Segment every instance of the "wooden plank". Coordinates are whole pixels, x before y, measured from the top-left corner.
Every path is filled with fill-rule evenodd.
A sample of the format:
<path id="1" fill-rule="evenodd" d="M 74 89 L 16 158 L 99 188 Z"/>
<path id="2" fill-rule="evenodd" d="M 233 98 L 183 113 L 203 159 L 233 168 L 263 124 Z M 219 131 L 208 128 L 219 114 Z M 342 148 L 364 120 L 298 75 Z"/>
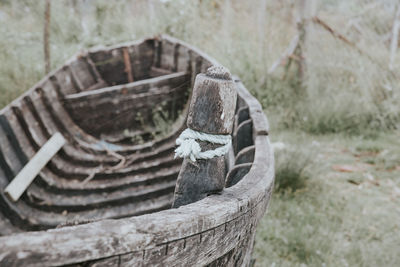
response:
<path id="1" fill-rule="evenodd" d="M 83 56 L 79 56 L 74 60 L 69 63 L 70 69 L 72 74 L 81 90 L 87 90 L 97 84 L 97 79 L 96 74 L 93 70 L 91 65 L 90 65 L 86 59 L 87 55 L 81 55 Z"/>
<path id="2" fill-rule="evenodd" d="M 126 85 L 122 85 L 99 89 L 66 96 L 64 102 L 75 122 L 82 128 L 96 136 L 103 134 L 120 132 L 124 129 L 132 129 L 139 130 L 143 128 L 143 121 L 147 122 L 147 126 L 151 126 L 153 113 L 153 109 L 161 105 L 163 109 L 173 116 L 172 108 L 174 103 L 174 110 L 180 111 L 186 103 L 188 87 L 189 75 L 183 72 L 180 72 L 155 78 L 134 82 Z"/>
<path id="3" fill-rule="evenodd" d="M 255 97 L 250 94 L 244 86 L 242 82 L 236 77 L 234 77 L 235 82 L 236 82 L 238 94 L 241 97 L 237 99 L 241 98 L 246 99 L 247 106 L 248 105 L 249 106 L 250 116 L 253 120 L 258 122 L 253 124 L 253 134 L 254 136 L 259 135 L 268 135 L 269 129 L 269 124 L 268 120 L 263 111 L 263 109 L 261 105 Z"/>
<path id="4" fill-rule="evenodd" d="M 12 177 L 9 178 L 14 177 L 17 172 L 29 161 L 21 145 L 17 139 L 12 128 L 12 127 L 7 119 L 6 113 L 10 113 L 10 109 L 4 114 L 0 116 L 0 148 L 4 154 L 4 163 L 10 166 L 11 170 L 7 172 L 7 168 L 3 169 L 8 175 L 12 172 Z"/>
<path id="5" fill-rule="evenodd" d="M 98 166 L 101 162 L 105 165 L 114 165 L 118 162 L 115 158 L 103 155 L 97 155 L 84 150 L 78 143 L 75 139 L 76 137 L 69 132 L 65 131 L 64 132 L 62 127 L 58 126 L 53 119 L 54 114 L 51 114 L 46 107 L 43 97 L 39 92 L 35 91 L 31 94 L 31 98 L 25 98 L 30 100 L 32 113 L 34 110 L 37 114 L 37 124 L 39 124 L 44 132 L 49 136 L 56 132 L 62 132 L 65 138 L 69 142 L 63 147 L 62 151 L 65 152 L 65 156 L 72 162 L 78 162 L 82 165 L 91 166 Z M 16 130 L 16 131 L 18 135 L 19 130 Z"/>
<path id="6" fill-rule="evenodd" d="M 242 122 L 238 127 L 234 133 L 234 138 L 233 143 L 235 154 L 237 154 L 244 148 L 253 145 L 253 134 L 252 129 L 253 131 L 253 124 L 252 119 L 248 119 L 248 120 Z"/>
<path id="7" fill-rule="evenodd" d="M 80 210 L 78 205 L 75 209 L 69 210 L 64 210 L 40 209 L 35 202 L 31 201 L 27 198 L 22 197 L 20 201 L 13 203 L 2 193 L 0 195 L 0 203 L 2 207 L 1 212 L 7 216 L 14 225 L 26 231 L 39 230 L 43 230 L 53 228 L 60 226 L 73 225 L 106 219 L 121 218 L 141 215 L 156 212 L 167 209 L 171 206 L 173 198 L 173 184 L 170 189 L 150 198 L 144 198 L 137 201 L 124 201 L 118 205 L 103 205 L 91 210 Z M 1 264 L 1 255 L 0 262 Z"/>
<path id="8" fill-rule="evenodd" d="M 175 43 L 180 45 L 180 47 L 186 47 L 189 51 L 190 49 L 191 53 L 195 54 L 193 58 L 197 56 L 203 59 L 208 63 L 206 64 L 210 66 L 214 65 L 215 66 L 220 65 L 218 61 L 213 58 L 196 47 L 193 46 L 187 43 L 173 37 L 166 35 L 161 35 L 161 39 L 166 40 L 167 40 L 170 42 Z"/>
<path id="9" fill-rule="evenodd" d="M 139 207 L 142 201 L 155 198 L 166 194 L 172 194 L 174 190 L 176 180 L 179 170 L 175 167 L 175 172 L 173 175 L 157 177 L 155 179 L 147 180 L 145 185 L 132 184 L 117 190 L 110 191 L 106 194 L 103 192 L 91 192 L 88 190 L 84 190 L 85 194 L 72 194 L 73 192 L 54 193 L 39 187 L 35 187 L 34 190 L 29 190 L 29 197 L 35 201 L 34 206 L 40 209 L 50 211 L 62 213 L 64 211 L 87 211 L 94 210 L 106 207 L 121 206 L 127 203 L 135 203 Z"/>
<path id="10" fill-rule="evenodd" d="M 131 61 L 132 69 L 134 70 L 133 75 L 134 80 L 140 80 L 156 76 L 152 76 L 149 72 L 150 67 L 153 65 L 154 51 L 154 40 L 147 40 L 142 43 L 138 45 L 131 45 L 127 46 L 129 51 L 130 57 L 134 59 Z"/>
<path id="11" fill-rule="evenodd" d="M 61 89 L 61 91 L 64 96 L 64 94 L 66 95 L 78 92 L 77 86 L 73 81 L 72 75 L 69 66 L 64 66 L 57 70 L 56 70 L 52 77 L 55 82 L 57 82 Z"/>
<path id="12" fill-rule="evenodd" d="M 89 55 L 90 58 L 103 79 L 110 85 L 115 85 L 127 83 L 128 81 L 127 77 L 124 71 L 125 67 L 123 53 L 123 48 L 128 48 L 129 56 L 135 60 L 131 60 L 131 66 L 134 70 L 133 79 L 140 80 L 149 77 L 149 70 L 153 63 L 155 45 L 154 44 L 154 40 L 149 39 L 131 44 L 104 49 L 90 50 Z"/>
<path id="13" fill-rule="evenodd" d="M 252 163 L 243 163 L 235 166 L 228 174 L 226 180 L 226 187 L 230 187 L 234 185 L 240 181 L 243 177 L 245 175 L 249 172 L 252 165 Z"/>
<path id="14" fill-rule="evenodd" d="M 63 194 L 73 193 L 78 191 L 82 194 L 97 193 L 107 193 L 116 191 L 131 187 L 141 186 L 147 183 L 155 183 L 164 180 L 176 179 L 181 163 L 178 161 L 167 167 L 163 167 L 157 170 L 151 169 L 150 171 L 137 174 L 129 175 L 120 179 L 111 178 L 109 179 L 93 180 L 89 183 L 83 184 L 79 181 L 71 181 L 54 176 L 54 174 L 44 169 L 42 177 L 50 189 L 54 192 L 65 193 Z"/>
<path id="15" fill-rule="evenodd" d="M 255 147 L 253 146 L 248 146 L 240 151 L 237 155 L 235 159 L 235 164 L 249 163 L 254 161 Z"/>
<path id="16" fill-rule="evenodd" d="M 238 118 L 237 119 L 238 125 L 244 121 L 249 119 L 250 118 L 249 115 L 249 111 L 248 107 L 243 107 L 239 109 L 237 113 Z"/>
<path id="17" fill-rule="evenodd" d="M 149 72 L 149 76 L 152 77 L 156 77 L 166 75 L 172 74 L 173 72 L 169 70 L 164 69 L 155 67 L 154 66 L 152 67 L 151 68 Z"/>
<path id="18" fill-rule="evenodd" d="M 170 41 L 166 40 L 162 40 L 161 43 L 161 49 L 160 68 L 168 70 L 173 71 L 177 69 L 176 67 L 175 54 L 175 46 L 176 44 Z"/>
<path id="19" fill-rule="evenodd" d="M 8 186 L 6 187 L 5 192 L 13 201 L 17 201 L 36 176 L 40 171 L 47 163 L 58 151 L 65 143 L 65 139 L 63 137 L 60 133 L 56 133 L 47 142 L 18 174 Z"/>
<path id="20" fill-rule="evenodd" d="M 133 75 L 130 57 L 129 53 L 128 48 L 123 48 L 123 56 L 125 67 L 125 71 L 127 75 L 127 79 L 129 83 L 132 83 L 134 81 L 133 76 Z"/>
<path id="21" fill-rule="evenodd" d="M 125 67 L 123 61 L 123 57 L 122 48 L 114 48 L 114 49 L 99 51 L 95 53 L 89 52 L 89 58 L 93 61 L 95 66 L 104 80 L 110 85 L 123 84 L 127 82 L 126 76 L 124 71 Z"/>
<path id="22" fill-rule="evenodd" d="M 189 78 L 187 72 L 177 72 L 157 77 L 133 82 L 121 85 L 112 86 L 90 91 L 83 92 L 75 94 L 71 94 L 65 97 L 65 100 L 78 102 L 92 100 L 101 99 L 106 96 L 109 97 L 120 95 L 122 94 L 124 96 L 130 93 L 143 93 L 147 92 L 153 88 L 156 88 L 160 86 L 172 84 L 175 85 L 181 83 Z"/>
<path id="23" fill-rule="evenodd" d="M 190 68 L 191 62 L 189 49 L 185 46 L 179 45 L 177 49 L 177 71 L 183 71 L 190 72 Z"/>

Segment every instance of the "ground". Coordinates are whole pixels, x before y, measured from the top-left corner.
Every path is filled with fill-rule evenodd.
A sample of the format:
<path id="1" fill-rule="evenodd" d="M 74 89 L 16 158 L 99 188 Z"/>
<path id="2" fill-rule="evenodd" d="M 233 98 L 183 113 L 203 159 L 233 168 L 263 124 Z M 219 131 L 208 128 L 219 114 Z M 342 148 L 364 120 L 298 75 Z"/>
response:
<path id="1" fill-rule="evenodd" d="M 257 233 L 255 253 L 256 266 L 396 266 L 400 261 L 400 241 L 398 234 L 400 227 L 400 133 L 383 134 L 375 139 L 367 139 L 359 137 L 348 137 L 337 135 L 313 136 L 298 132 L 281 132 L 270 136 L 275 146 L 277 161 L 277 187 L 272 197 L 268 211 L 261 221 Z M 279 179 L 291 179 L 292 183 L 283 183 L 284 186 L 279 187 Z M 292 184 L 297 184 L 295 188 L 291 188 Z"/>

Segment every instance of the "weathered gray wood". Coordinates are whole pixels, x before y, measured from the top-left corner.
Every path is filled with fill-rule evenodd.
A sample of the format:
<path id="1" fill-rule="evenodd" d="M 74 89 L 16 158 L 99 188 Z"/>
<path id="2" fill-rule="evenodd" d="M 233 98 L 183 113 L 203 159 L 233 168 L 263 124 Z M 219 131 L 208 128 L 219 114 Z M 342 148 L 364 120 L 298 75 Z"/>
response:
<path id="1" fill-rule="evenodd" d="M 149 72 L 149 76 L 152 77 L 156 77 L 166 75 L 172 74 L 173 72 L 169 70 L 155 67 L 151 67 L 150 71 Z"/>
<path id="2" fill-rule="evenodd" d="M 176 71 L 177 67 L 177 63 L 175 60 L 175 45 L 177 45 L 177 44 L 167 40 L 162 40 L 160 43 L 161 47 L 160 64 L 160 68 L 172 71 Z"/>
<path id="3" fill-rule="evenodd" d="M 234 185 L 240 181 L 243 177 L 245 175 L 249 172 L 252 165 L 252 163 L 243 163 L 235 166 L 228 174 L 226 180 L 226 187 L 230 187 Z"/>
<path id="4" fill-rule="evenodd" d="M 225 161 L 226 167 L 227 172 L 228 172 L 234 167 L 235 163 L 235 156 L 233 146 L 231 146 L 228 152 L 225 156 Z"/>
<path id="5" fill-rule="evenodd" d="M 98 137 L 102 134 L 111 134 L 115 132 L 120 132 L 124 129 L 131 130 L 145 129 L 147 127 L 154 127 L 153 116 L 159 106 L 166 105 L 164 112 L 173 112 L 168 108 L 174 104 L 178 111 L 183 110 L 187 96 L 187 89 L 184 85 L 176 88 L 162 88 L 155 92 L 145 93 L 135 96 L 127 97 L 119 102 L 117 98 L 115 102 L 108 98 L 108 103 L 103 103 L 98 106 L 83 106 L 78 109 L 70 109 L 71 114 L 78 125 L 88 133 Z"/>
<path id="6" fill-rule="evenodd" d="M 150 68 L 153 64 L 154 52 L 154 40 L 143 40 L 135 43 L 121 46 L 117 46 L 110 49 L 94 49 L 89 51 L 89 57 L 93 62 L 103 79 L 110 85 L 114 85 L 127 83 L 128 81 L 125 70 L 125 66 L 123 56 L 123 49 L 128 48 L 129 55 L 134 59 L 131 59 L 131 67 L 134 71 L 133 76 L 133 80 L 139 80 L 148 77 Z"/>
<path id="7" fill-rule="evenodd" d="M 192 129 L 198 131 L 213 134 L 230 134 L 232 131 L 236 99 L 236 89 L 229 72 L 225 70 L 220 73 L 215 72 L 210 68 L 211 71 L 206 74 L 199 74 L 196 79 L 192 95 L 192 99 L 189 110 L 187 122 L 187 126 Z"/>
<path id="8" fill-rule="evenodd" d="M 44 247 L 25 244 L 22 247 L 15 235 L 13 243 L 18 252 L 23 247 L 39 249 L 44 249 L 41 254 L 36 253 L 30 249 L 25 249 L 26 253 L 22 254 L 14 254 L 10 243 L 0 239 L 1 262 L 25 262 L 29 260 L 32 265 L 42 265 L 51 262 L 52 265 L 63 263 L 81 262 L 87 259 L 101 258 L 113 255 L 125 253 L 134 248 L 139 251 L 146 246 L 153 247 L 157 244 L 168 243 L 168 236 L 173 239 L 182 236 L 190 236 L 197 232 L 203 232 L 225 220 L 226 216 L 240 217 L 240 211 L 245 212 L 253 207 L 257 207 L 256 202 L 265 200 L 264 189 L 271 185 L 273 169 L 268 157 L 273 155 L 261 148 L 265 147 L 266 138 L 256 138 L 256 147 L 260 147 L 257 152 L 255 164 L 261 168 L 256 168 L 257 172 L 238 187 L 232 187 L 220 196 L 213 196 L 196 203 L 196 209 L 192 205 L 175 210 L 171 210 L 158 214 L 141 216 L 136 219 L 127 219 L 115 221 L 105 221 L 79 226 L 65 228 L 41 234 L 29 233 L 18 237 L 27 238 L 28 242 L 34 242 L 39 238 L 44 242 L 51 240 L 53 249 L 49 250 Z M 72 230 L 76 234 L 80 233 L 80 240 L 85 247 L 78 247 L 68 241 L 71 237 Z M 240 201 L 234 195 L 249 196 Z M 118 246 L 110 246 L 114 240 L 119 240 Z M 199 225 L 197 218 L 201 217 L 203 222 Z M 184 258 L 173 257 L 174 260 L 184 260 Z M 244 194 L 240 190 L 251 191 Z M 248 205 L 249 200 L 255 204 Z M 225 243 L 212 242 L 217 245 Z M 215 256 L 221 254 L 219 249 Z M 76 253 L 70 250 L 75 247 Z M 211 203 L 219 203 L 216 207 Z M 86 238 L 94 238 L 93 242 Z M 52 235 L 58 238 L 53 240 Z M 105 245 L 98 246 L 99 242 Z M 154 234 L 153 238 L 147 239 Z M 137 233 L 132 235 L 126 233 Z M 157 218 L 163 221 L 158 222 Z M 57 244 L 53 243 L 57 240 Z M 3 246 L 7 245 L 7 249 Z"/>
<path id="9" fill-rule="evenodd" d="M 235 82 L 236 82 L 238 94 L 239 95 L 238 99 L 246 99 L 246 102 L 249 108 L 250 113 L 253 120 L 253 121 L 257 121 L 257 123 L 253 124 L 253 135 L 268 135 L 269 131 L 269 123 L 263 111 L 263 109 L 261 105 L 255 97 L 251 95 L 237 77 L 234 77 Z"/>
<path id="10" fill-rule="evenodd" d="M 189 89 L 189 75 L 185 73 L 181 72 L 122 85 L 99 89 L 66 96 L 64 102 L 75 122 L 88 132 L 96 136 L 99 133 L 110 133 L 124 129 L 142 129 L 147 125 L 142 125 L 144 120 L 150 127 L 154 109 L 161 104 L 165 106 L 164 109 L 172 115 L 172 111 L 167 109 L 173 104 L 176 110 L 181 110 L 186 102 L 188 87 Z"/>
<path id="11" fill-rule="evenodd" d="M 178 44 L 177 52 L 177 71 L 185 71 L 189 72 L 190 70 L 190 63 L 191 65 L 190 58 L 190 53 L 189 49 L 185 46 Z"/>
<path id="12" fill-rule="evenodd" d="M 64 98 L 72 103 L 77 103 L 96 100 L 98 101 L 102 100 L 106 97 L 120 97 L 128 95 L 126 94 L 136 93 L 136 94 L 148 92 L 154 90 L 158 87 L 168 85 L 172 86 L 176 86 L 184 82 L 189 78 L 187 72 L 180 72 L 176 73 L 172 73 L 157 77 L 146 79 L 125 84 L 108 87 L 106 87 L 92 91 L 88 91 L 75 94 L 70 94 Z"/>
<path id="13" fill-rule="evenodd" d="M 253 146 L 248 146 L 240 151 L 236 156 L 235 160 L 235 164 L 249 163 L 254 161 L 255 149 L 255 147 Z"/>
<path id="14" fill-rule="evenodd" d="M 140 205 L 141 200 L 153 198 L 160 196 L 169 192 L 172 194 L 179 169 L 175 168 L 175 173 L 167 176 L 155 177 L 152 179 L 146 179 L 145 184 L 140 185 L 132 183 L 118 190 L 111 190 L 105 194 L 102 192 L 92 192 L 88 190 L 85 190 L 86 194 L 72 195 L 69 191 L 54 193 L 46 190 L 35 185 L 27 192 L 35 207 L 43 210 L 56 212 L 73 211 L 94 210 L 105 207 L 120 206 L 124 203 L 136 203 Z"/>
<path id="15" fill-rule="evenodd" d="M 106 154 L 104 146 L 98 145 L 101 141 L 86 133 L 73 122 L 70 116 L 62 106 L 57 98 L 56 90 L 50 82 L 43 82 L 41 88 L 35 88 L 31 94 L 31 96 L 39 95 L 33 103 L 38 111 L 39 114 L 48 114 L 50 118 L 45 120 L 49 122 L 52 121 L 56 124 L 58 131 L 65 133 L 69 143 L 74 144 L 77 148 L 82 149 L 87 152 L 91 152 L 90 156 L 82 151 L 80 151 L 80 155 L 86 155 L 88 157 L 98 157 L 98 154 Z M 124 153 L 143 153 L 147 150 L 150 150 L 161 142 L 167 142 L 171 138 L 175 139 L 176 132 L 183 126 L 183 121 L 178 123 L 173 132 L 162 140 L 156 140 L 143 144 L 131 146 L 120 146 L 112 148 L 116 151 Z M 100 161 L 111 161 L 103 157 Z M 41 101 L 39 105 L 38 105 L 37 101 Z"/>
<path id="16" fill-rule="evenodd" d="M 268 201 L 265 197 L 265 189 L 272 187 L 273 175 L 272 154 L 269 148 L 267 137 L 257 137 L 256 146 L 261 145 L 260 149 L 256 152 L 255 163 L 258 167 L 248 174 L 246 180 L 239 184 L 223 191 L 222 195 L 214 195 L 193 204 L 179 208 L 142 216 L 135 218 L 99 222 L 40 233 L 26 233 L 22 235 L 14 235 L 12 244 L 0 237 L 0 262 L 11 262 L 15 263 L 28 261 L 34 266 L 41 266 L 46 264 L 53 265 L 80 262 L 90 259 L 102 258 L 114 255 L 154 248 L 159 244 L 167 243 L 187 237 L 192 236 L 197 233 L 207 231 L 245 214 L 249 211 Z M 51 242 L 52 250 L 42 246 L 31 246 L 40 240 L 42 242 Z M 80 237 L 80 242 L 86 246 L 76 246 L 75 241 L 71 240 L 71 233 Z M 24 249 L 24 254 L 16 254 L 20 249 Z M 253 215 L 258 217 L 262 214 L 262 210 Z M 111 246 L 115 240 L 119 240 L 118 245 Z M 174 257 L 177 261 L 185 259 Z M 234 196 L 240 196 L 240 200 Z M 201 217 L 201 222 L 197 221 Z"/>
<path id="17" fill-rule="evenodd" d="M 107 258 L 94 261 L 93 262 L 89 262 L 86 266 L 91 267 L 111 267 L 120 266 L 120 256 L 118 255 L 119 256 L 115 256 Z"/>
<path id="18" fill-rule="evenodd" d="M 58 82 L 60 87 L 62 88 L 63 94 L 67 95 L 70 94 L 74 93 L 79 92 L 79 90 L 73 80 L 71 72 L 69 66 L 63 66 L 63 67 L 56 71 L 52 77 L 54 79 Z"/>
<path id="19" fill-rule="evenodd" d="M 224 68 L 220 67 L 211 67 L 206 74 L 199 74 L 196 79 L 188 114 L 187 125 L 191 129 L 202 132 L 216 134 L 231 134 L 233 126 L 235 106 L 237 95 L 230 73 Z M 224 155 L 206 160 L 198 160 L 198 162 L 193 162 L 189 159 L 185 159 L 178 177 L 176 187 L 173 207 L 175 208 L 200 200 L 211 194 L 219 192 L 223 189 L 226 171 L 225 166 L 225 160 Z M 215 145 L 204 144 L 202 141 L 202 149 L 205 150 L 215 149 Z"/>
<path id="20" fill-rule="evenodd" d="M 123 56 L 125 68 L 125 74 L 126 72 L 128 82 L 131 83 L 134 81 L 133 76 L 133 70 L 131 65 L 131 61 L 129 53 L 128 48 L 123 48 Z"/>
<path id="21" fill-rule="evenodd" d="M 6 187 L 5 192 L 13 201 L 17 201 L 22 194 L 31 183 L 36 176 L 47 163 L 58 151 L 65 143 L 65 139 L 63 137 L 60 133 L 55 133 L 48 141 L 37 153 L 30 161 L 18 174 L 8 186 Z"/>
<path id="22" fill-rule="evenodd" d="M 196 163 L 186 159 L 183 163 L 176 184 L 173 207 L 174 208 L 189 204 L 204 198 L 211 194 L 215 194 L 222 190 L 225 184 L 224 181 L 226 172 L 224 158 L 218 157 L 210 160 L 197 160 Z"/>
<path id="23" fill-rule="evenodd" d="M 240 152 L 243 148 L 253 145 L 253 131 L 252 133 L 253 127 L 253 123 L 252 119 L 248 119 L 248 120 L 242 122 L 237 128 L 234 133 L 234 144 L 233 142 L 235 152 L 236 154 Z"/>
<path id="24" fill-rule="evenodd" d="M 236 116 L 237 116 L 237 123 L 238 125 L 244 121 L 249 119 L 249 111 L 248 107 L 243 107 L 239 109 Z"/>
<path id="25" fill-rule="evenodd" d="M 69 64 L 71 72 L 77 86 L 79 87 L 80 91 L 91 90 L 100 85 L 106 86 L 104 81 L 99 77 L 97 71 L 93 68 L 94 66 L 89 63 L 86 55 L 83 54 L 70 62 Z"/>
<path id="26" fill-rule="evenodd" d="M 259 104 L 247 91 L 239 81 L 235 83 L 240 96 L 237 101 L 241 108 L 248 107 L 249 117 L 253 123 L 252 138 L 255 149 L 251 169 L 242 179 L 240 183 L 192 204 L 173 209 L 157 212 L 171 204 L 172 194 L 144 199 L 139 206 L 135 201 L 114 206 L 102 207 L 96 210 L 61 212 L 49 212 L 50 205 L 36 202 L 42 190 L 45 201 L 60 197 L 54 204 L 68 205 L 78 209 L 85 209 L 84 204 L 102 203 L 101 192 L 109 192 L 112 201 L 117 200 L 117 190 L 128 193 L 123 188 L 141 184 L 145 190 L 162 186 L 164 179 L 173 179 L 167 173 L 170 167 L 176 170 L 176 161 L 165 161 L 160 169 L 156 170 L 156 162 L 145 171 L 120 179 L 118 173 L 105 179 L 92 180 L 80 191 L 74 179 L 55 179 L 52 186 L 35 182 L 28 190 L 34 192 L 32 201 L 27 196 L 14 204 L 10 202 L 0 193 L 0 225 L 7 227 L 11 224 L 17 228 L 12 232 L 16 232 L 20 229 L 39 230 L 53 227 L 61 222 L 78 220 L 98 220 L 102 218 L 117 218 L 154 211 L 154 213 L 130 218 L 98 221 L 76 226 L 66 226 L 58 229 L 0 237 L 0 266 L 51 266 L 69 264 L 80 266 L 116 264 L 123 266 L 168 266 L 172 265 L 246 266 L 250 260 L 256 225 L 267 207 L 273 181 L 273 157 L 267 134 L 266 119 Z M 25 96 L 32 96 L 33 88 L 11 104 L 20 109 L 22 118 L 33 131 L 23 130 L 18 121 L 10 122 L 24 153 L 30 156 L 35 153 L 34 143 L 39 144 L 45 136 L 56 130 L 66 132 L 74 147 L 82 149 L 83 164 L 76 160 L 77 167 L 99 160 L 98 156 L 106 156 L 106 151 L 97 144 L 99 140 L 88 135 L 74 123 L 57 99 L 66 94 L 62 85 L 53 78 L 53 87 L 43 81 L 34 88 L 44 89 L 36 91 L 45 95 L 44 102 L 33 103 L 38 115 L 30 108 Z M 168 40 L 174 50 L 172 67 L 196 74 L 204 70 L 213 60 L 193 47 L 169 37 L 162 36 L 159 40 Z M 106 53 L 128 47 L 135 80 L 143 79 L 154 64 L 154 39 L 146 41 L 120 45 L 111 49 L 93 50 L 89 53 Z M 169 148 L 156 150 L 176 137 L 174 132 L 168 138 L 134 146 L 122 146 L 117 150 L 125 156 L 131 155 L 133 160 L 144 168 L 146 164 L 157 159 L 157 151 L 170 151 Z M 0 151 L 7 153 L 6 163 L 13 163 L 12 169 L 18 170 L 20 163 L 15 149 L 8 140 L 10 135 L 0 135 Z M 73 90 L 82 90 L 78 86 L 76 71 L 70 84 Z M 0 188 L 8 183 L 2 168 L 0 174 Z M 59 166 L 59 171 L 68 170 L 69 158 L 62 156 L 65 166 Z M 41 115 L 40 103 L 48 110 L 45 116 Z M 237 159 L 244 158 L 247 147 L 238 154 Z M 138 44 L 143 44 L 143 58 L 138 52 Z M 42 171 L 50 177 L 55 173 L 46 168 Z M 107 62 L 96 61 L 106 70 Z M 43 80 L 52 79 L 54 72 Z M 114 53 L 119 61 L 122 54 Z M 54 190 L 58 186 L 67 188 L 64 193 L 62 188 Z M 140 157 L 141 153 L 148 153 L 147 157 Z M 200 144 L 206 149 L 210 144 Z M 109 79 L 116 73 L 109 72 Z M 47 193 L 43 186 L 52 190 Z M 0 117 L 5 114 L 4 109 L 0 113 Z M 31 111 L 25 116 L 28 107 Z M 41 136 L 32 137 L 33 133 Z M 227 157 L 232 161 L 233 155 Z M 26 120 L 34 120 L 33 124 Z M 152 147 L 158 147 L 153 152 Z M 90 194 L 91 189 L 96 193 Z M 0 234 L 6 232 L 1 229 Z"/>

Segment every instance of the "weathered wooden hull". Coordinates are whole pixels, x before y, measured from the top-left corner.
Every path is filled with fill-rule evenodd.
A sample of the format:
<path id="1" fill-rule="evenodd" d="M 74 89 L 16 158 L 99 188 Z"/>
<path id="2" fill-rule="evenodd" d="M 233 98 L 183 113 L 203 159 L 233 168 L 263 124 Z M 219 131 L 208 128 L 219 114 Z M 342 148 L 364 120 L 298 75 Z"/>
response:
<path id="1" fill-rule="evenodd" d="M 0 266 L 48 266 L 73 264 L 77 266 L 186 266 L 190 265 L 231 266 L 249 265 L 256 225 L 267 207 L 274 179 L 273 156 L 268 137 L 268 122 L 258 101 L 250 95 L 240 81 L 236 79 L 238 97 L 233 138 L 233 149 L 226 159 L 228 167 L 227 186 L 222 193 L 176 209 L 170 209 L 176 180 L 182 160 L 173 158 L 174 142 L 184 127 L 184 118 L 178 114 L 185 113 L 195 76 L 217 62 L 191 46 L 170 37 L 164 36 L 109 48 L 96 49 L 80 55 L 46 77 L 22 96 L 0 111 L 0 236 Z M 19 201 L 14 203 L 4 195 L 3 189 L 34 154 L 55 132 L 61 132 L 68 142 L 41 172 Z M 153 138 L 158 127 L 155 115 L 161 105 L 169 120 L 175 121 L 168 134 Z M 131 140 L 131 136 L 140 137 L 140 143 Z"/>

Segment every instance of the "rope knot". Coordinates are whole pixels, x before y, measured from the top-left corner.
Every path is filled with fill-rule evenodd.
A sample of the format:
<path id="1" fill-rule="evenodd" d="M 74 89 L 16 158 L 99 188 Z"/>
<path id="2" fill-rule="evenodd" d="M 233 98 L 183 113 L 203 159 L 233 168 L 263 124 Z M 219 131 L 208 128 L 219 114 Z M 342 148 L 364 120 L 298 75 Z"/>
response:
<path id="1" fill-rule="evenodd" d="M 194 163 L 198 159 L 209 159 L 220 156 L 225 155 L 229 150 L 231 143 L 231 135 L 216 135 L 200 132 L 187 128 L 181 134 L 177 139 L 175 143 L 179 146 L 175 150 L 175 157 L 187 158 L 188 156 Z M 222 146 L 215 149 L 202 152 L 199 143 L 195 140 L 206 141 L 212 143 L 220 144 L 224 146 Z"/>
<path id="2" fill-rule="evenodd" d="M 180 146 L 175 150 L 175 158 L 177 157 L 186 158 L 184 157 L 189 157 L 192 161 L 196 161 L 196 159 L 201 151 L 201 148 L 199 144 L 193 139 L 186 139 L 180 140 L 182 139 L 177 139 L 176 144 Z"/>

